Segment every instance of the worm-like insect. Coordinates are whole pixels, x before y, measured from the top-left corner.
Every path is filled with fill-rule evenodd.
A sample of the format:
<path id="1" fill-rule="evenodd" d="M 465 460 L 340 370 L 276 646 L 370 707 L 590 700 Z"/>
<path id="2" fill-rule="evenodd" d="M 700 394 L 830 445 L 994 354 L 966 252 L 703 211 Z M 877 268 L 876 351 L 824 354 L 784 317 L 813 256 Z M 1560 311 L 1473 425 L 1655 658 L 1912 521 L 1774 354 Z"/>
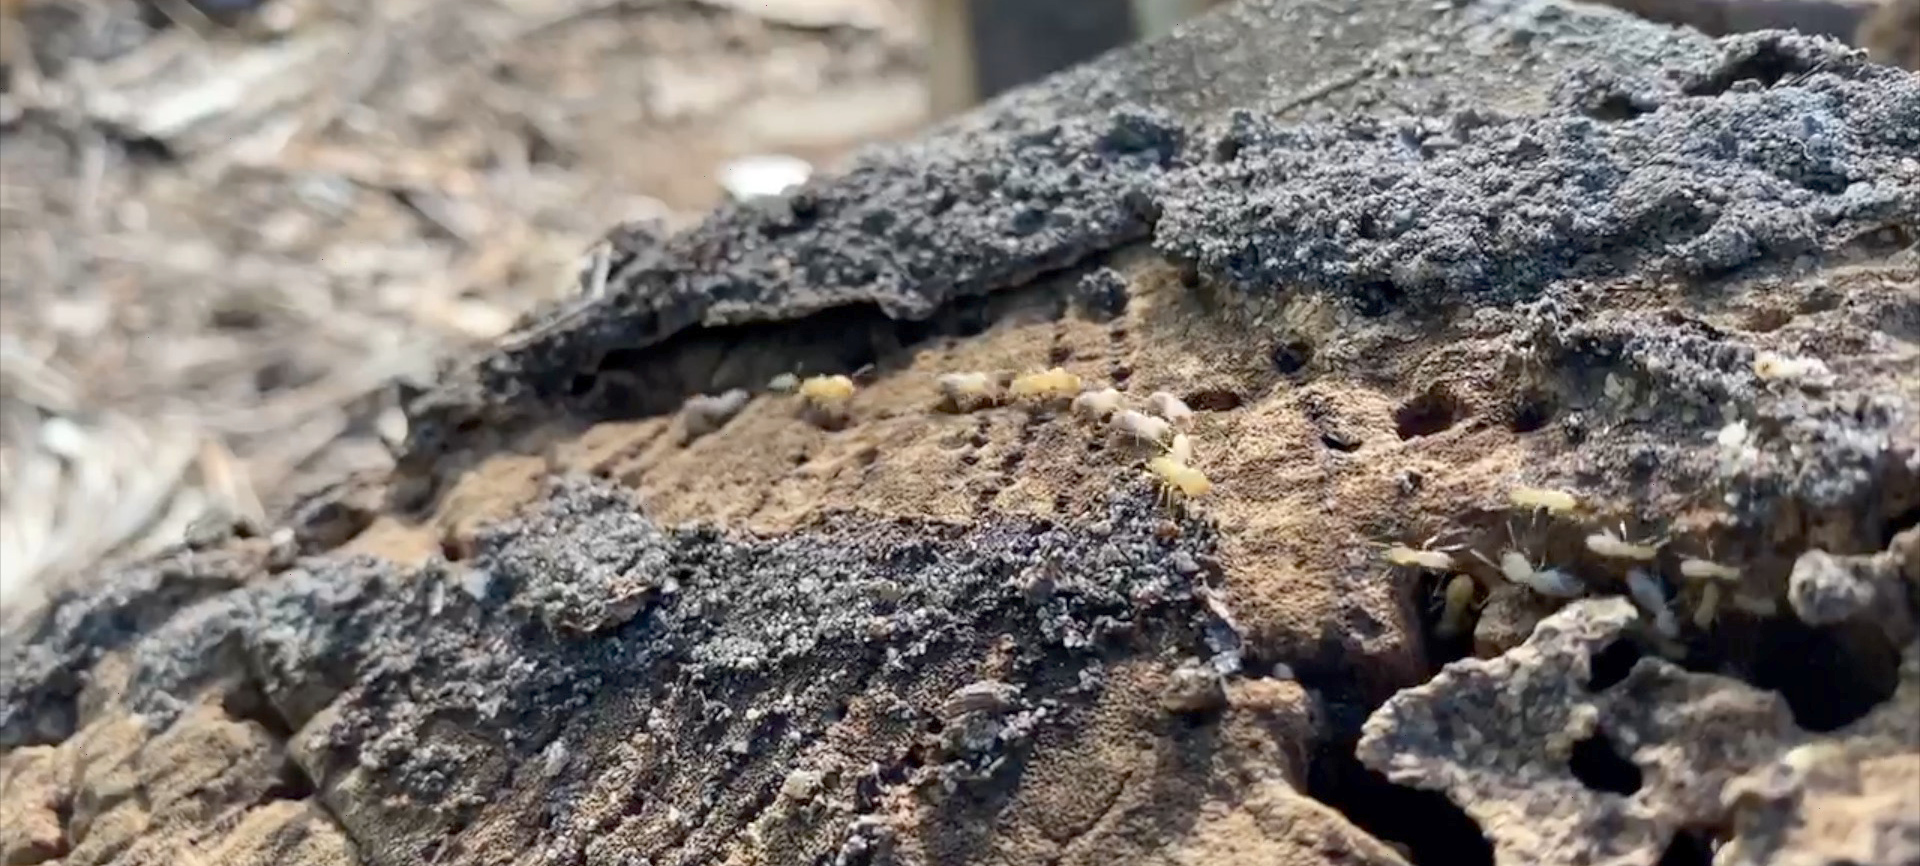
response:
<path id="1" fill-rule="evenodd" d="M 1554 516 L 1566 516 L 1576 513 L 1580 506 L 1579 500 L 1573 494 L 1559 490 L 1521 486 L 1515 486 L 1509 493 L 1510 502 L 1516 507 L 1524 509 L 1545 511 Z"/>
<path id="2" fill-rule="evenodd" d="M 1738 580 L 1741 573 L 1738 568 L 1699 558 L 1688 557 L 1681 560 L 1680 569 L 1682 576 L 1691 580 L 1730 581 Z"/>
<path id="3" fill-rule="evenodd" d="M 1140 440 L 1157 444 L 1165 442 L 1171 430 L 1170 424 L 1162 419 L 1147 415 L 1136 410 L 1122 410 L 1114 415 L 1111 423 L 1114 429 Z"/>
<path id="4" fill-rule="evenodd" d="M 1457 574 L 1449 580 L 1443 589 L 1443 608 L 1435 630 L 1437 635 L 1445 639 L 1453 639 L 1465 634 L 1469 627 L 1476 585 L 1472 577 L 1465 574 Z"/>
<path id="5" fill-rule="evenodd" d="M 1497 563 L 1474 550 L 1474 555 L 1495 568 L 1509 581 L 1523 585 L 1543 596 L 1558 599 L 1577 598 L 1585 593 L 1585 587 L 1580 580 L 1569 572 L 1553 568 L 1539 568 L 1519 551 L 1509 548 L 1501 552 Z"/>
<path id="6" fill-rule="evenodd" d="M 1628 572 L 1626 580 L 1629 594 L 1635 603 L 1652 616 L 1656 632 L 1667 638 L 1679 637 L 1679 627 L 1659 580 L 1643 569 L 1635 568 Z"/>
<path id="7" fill-rule="evenodd" d="M 1088 391 L 1080 394 L 1073 400 L 1072 407 L 1074 411 L 1097 420 L 1103 419 L 1119 410 L 1123 399 L 1120 392 L 1112 388 L 1107 388 L 1096 391 Z"/>
<path id="8" fill-rule="evenodd" d="M 990 406 L 998 400 L 998 384 L 992 376 L 979 372 L 964 373 L 947 373 L 938 377 L 937 384 L 942 394 L 956 410 L 967 411 L 979 406 Z"/>
<path id="9" fill-rule="evenodd" d="M 1659 549 L 1664 542 L 1658 542 L 1651 544 L 1627 541 L 1623 538 L 1624 530 L 1617 534 L 1611 530 L 1603 529 L 1586 537 L 1585 542 L 1587 548 L 1594 553 L 1604 557 L 1649 562 L 1657 558 Z"/>
<path id="10" fill-rule="evenodd" d="M 1082 381 L 1079 376 L 1059 367 L 1055 367 L 1043 372 L 1029 373 L 1016 377 L 1010 385 L 1009 392 L 1013 398 L 1030 398 L 1045 399 L 1064 398 L 1078 393 L 1082 387 Z"/>
<path id="11" fill-rule="evenodd" d="M 843 402 L 850 398 L 855 393 L 855 385 L 850 377 L 843 375 L 825 375 L 810 377 L 800 382 L 798 389 L 799 395 L 810 402 L 824 407 Z"/>
<path id="12" fill-rule="evenodd" d="M 1195 413 L 1184 401 L 1169 392 L 1159 391 L 1150 395 L 1148 401 L 1149 408 L 1155 414 L 1176 426 L 1181 426 L 1190 422 Z"/>

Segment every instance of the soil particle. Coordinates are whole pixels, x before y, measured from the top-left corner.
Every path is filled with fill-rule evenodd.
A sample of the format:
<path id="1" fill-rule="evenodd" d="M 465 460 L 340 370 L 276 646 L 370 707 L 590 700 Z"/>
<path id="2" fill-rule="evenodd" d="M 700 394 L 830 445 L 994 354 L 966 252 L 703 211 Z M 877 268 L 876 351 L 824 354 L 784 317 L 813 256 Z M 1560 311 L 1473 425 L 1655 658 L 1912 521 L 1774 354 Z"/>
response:
<path id="1" fill-rule="evenodd" d="M 1162 705 L 1170 712 L 1190 714 L 1210 712 L 1226 705 L 1227 699 L 1221 674 L 1210 665 L 1199 663 L 1187 663 L 1175 669 L 1161 698 Z"/>
<path id="2" fill-rule="evenodd" d="M 1107 321 L 1124 313 L 1128 303 L 1128 289 L 1126 280 L 1112 268 L 1102 267 L 1094 270 L 1083 276 L 1075 286 L 1074 301 L 1088 317 L 1096 321 Z"/>
<path id="3" fill-rule="evenodd" d="M 1839 559 L 1824 551 L 1810 550 L 1796 560 L 1789 579 L 1788 596 L 1794 610 L 1801 620 L 1811 625 L 1832 625 L 1852 618 L 1874 602 L 1874 586 L 1858 577 Z"/>
<path id="4" fill-rule="evenodd" d="M 589 634 L 622 626 L 652 600 L 678 591 L 669 567 L 670 548 L 660 530 L 638 512 L 637 506 L 610 490 L 587 490 L 584 495 L 558 498 L 525 520 L 507 522 L 480 535 L 475 570 L 516 589 L 516 603 L 527 608 L 551 629 Z M 576 545 L 554 545 L 548 542 L 564 533 L 582 541 Z"/>

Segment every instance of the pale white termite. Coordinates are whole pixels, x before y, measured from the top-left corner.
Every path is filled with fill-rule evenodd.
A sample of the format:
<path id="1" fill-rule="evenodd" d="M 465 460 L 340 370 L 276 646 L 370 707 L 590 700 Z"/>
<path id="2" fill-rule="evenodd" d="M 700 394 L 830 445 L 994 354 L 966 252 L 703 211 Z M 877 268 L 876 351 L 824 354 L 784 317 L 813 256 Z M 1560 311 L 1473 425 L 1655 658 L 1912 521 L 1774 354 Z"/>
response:
<path id="1" fill-rule="evenodd" d="M 845 375 L 821 375 L 807 378 L 800 382 L 797 390 L 800 396 L 816 406 L 832 408 L 843 405 L 852 397 L 856 390 L 855 384 L 851 378 Z"/>
<path id="2" fill-rule="evenodd" d="M 1194 417 L 1195 413 L 1185 402 L 1175 395 L 1164 391 L 1159 391 L 1149 395 L 1148 402 L 1150 411 L 1174 425 L 1184 425 Z"/>
<path id="3" fill-rule="evenodd" d="M 1823 378 L 1831 375 L 1830 368 L 1818 358 L 1783 355 L 1769 351 L 1758 352 L 1752 366 L 1754 374 L 1762 379 L 1791 381 L 1806 378 Z"/>
<path id="4" fill-rule="evenodd" d="M 944 397 L 958 410 L 967 411 L 977 406 L 994 404 L 998 397 L 998 384 L 994 378 L 983 372 L 956 372 L 939 375 L 937 384 Z"/>
<path id="5" fill-rule="evenodd" d="M 1177 433 L 1173 436 L 1166 455 L 1179 464 L 1190 464 L 1193 457 L 1192 439 L 1185 433 Z"/>
<path id="6" fill-rule="evenodd" d="M 1167 421 L 1133 410 L 1123 410 L 1114 415 L 1111 423 L 1114 429 L 1140 440 L 1158 444 L 1166 440 L 1171 429 L 1170 425 Z"/>
<path id="7" fill-rule="evenodd" d="M 1692 580 L 1734 581 L 1738 579 L 1741 573 L 1738 568 L 1699 558 L 1688 557 L 1681 560 L 1680 569 L 1682 576 Z"/>
<path id="8" fill-rule="evenodd" d="M 1509 493 L 1510 502 L 1516 507 L 1529 510 L 1543 510 L 1555 516 L 1566 516 L 1577 512 L 1580 506 L 1579 501 L 1573 494 L 1559 490 L 1521 486 L 1515 486 Z"/>
<path id="9" fill-rule="evenodd" d="M 1468 631 L 1476 586 L 1472 577 L 1461 573 L 1448 581 L 1443 590 L 1443 609 L 1435 630 L 1437 635 L 1445 639 L 1453 639 L 1461 636 Z"/>
<path id="10" fill-rule="evenodd" d="M 1096 391 L 1088 391 L 1080 394 L 1072 401 L 1072 408 L 1076 412 L 1096 420 L 1102 419 L 1118 411 L 1123 399 L 1120 392 L 1110 387 Z"/>
<path id="11" fill-rule="evenodd" d="M 1165 455 L 1148 460 L 1148 469 L 1162 486 L 1163 498 L 1171 504 L 1175 496 L 1196 497 L 1204 495 L 1212 489 L 1212 483 L 1203 472 Z"/>
<path id="12" fill-rule="evenodd" d="M 1730 584 L 1738 581 L 1741 573 L 1738 568 L 1701 558 L 1688 557 L 1681 560 L 1680 569 L 1682 576 L 1700 584 L 1698 602 L 1692 617 L 1695 626 L 1703 631 L 1711 627 L 1715 620 L 1725 591 L 1722 584 Z"/>
<path id="13" fill-rule="evenodd" d="M 1382 556 L 1393 565 L 1420 568 L 1443 573 L 1452 572 L 1456 566 L 1456 561 L 1451 554 L 1464 546 L 1459 544 L 1437 548 L 1433 547 L 1435 542 L 1454 533 L 1444 530 L 1428 538 L 1416 548 L 1401 544 L 1386 545 Z"/>
<path id="14" fill-rule="evenodd" d="M 1624 532 L 1617 534 L 1611 530 L 1603 529 L 1586 537 L 1585 545 L 1591 552 L 1604 557 L 1646 562 L 1656 559 L 1661 543 L 1648 544 L 1627 541 L 1623 538 Z"/>
<path id="15" fill-rule="evenodd" d="M 1636 604 L 1653 617 L 1655 631 L 1665 638 L 1676 638 L 1679 633 L 1678 624 L 1658 579 L 1643 569 L 1635 568 L 1628 571 L 1626 582 L 1630 596 Z"/>
<path id="16" fill-rule="evenodd" d="M 1543 596 L 1559 599 L 1577 598 L 1585 593 L 1585 586 L 1571 573 L 1556 568 L 1538 568 L 1523 554 L 1516 550 L 1508 549 L 1501 552 L 1497 563 L 1474 551 L 1474 555 L 1495 568 L 1509 581 L 1525 586 Z"/>
<path id="17" fill-rule="evenodd" d="M 1455 561 L 1451 555 L 1443 551 L 1411 548 L 1403 545 L 1392 545 L 1385 548 L 1382 555 L 1390 563 L 1397 566 L 1415 567 L 1438 572 L 1448 572 L 1454 569 Z"/>
<path id="18" fill-rule="evenodd" d="M 1009 386 L 1009 394 L 1016 399 L 1031 398 L 1045 399 L 1064 398 L 1079 392 L 1082 386 L 1082 378 L 1058 366 L 1045 371 L 1025 374 L 1016 377 Z"/>
<path id="19" fill-rule="evenodd" d="M 1709 629 L 1716 619 L 1722 591 L 1719 583 L 1710 581 L 1701 586 L 1700 597 L 1692 618 L 1694 625 L 1702 631 Z"/>

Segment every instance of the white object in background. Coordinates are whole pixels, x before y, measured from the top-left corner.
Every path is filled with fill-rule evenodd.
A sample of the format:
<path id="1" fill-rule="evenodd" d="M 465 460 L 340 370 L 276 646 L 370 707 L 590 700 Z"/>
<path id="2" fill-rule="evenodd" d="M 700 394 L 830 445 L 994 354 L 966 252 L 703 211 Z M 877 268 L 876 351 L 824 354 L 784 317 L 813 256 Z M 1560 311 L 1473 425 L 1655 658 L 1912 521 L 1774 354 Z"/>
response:
<path id="1" fill-rule="evenodd" d="M 1154 40 L 1170 34 L 1176 26 L 1221 4 L 1221 0 L 1132 0 L 1131 6 L 1137 37 L 1142 40 Z"/>
<path id="2" fill-rule="evenodd" d="M 796 157 L 778 154 L 764 154 L 738 158 L 723 165 L 720 170 L 720 183 L 730 196 L 738 201 L 778 196 L 790 189 L 805 183 L 813 171 L 812 165 L 806 161 Z"/>

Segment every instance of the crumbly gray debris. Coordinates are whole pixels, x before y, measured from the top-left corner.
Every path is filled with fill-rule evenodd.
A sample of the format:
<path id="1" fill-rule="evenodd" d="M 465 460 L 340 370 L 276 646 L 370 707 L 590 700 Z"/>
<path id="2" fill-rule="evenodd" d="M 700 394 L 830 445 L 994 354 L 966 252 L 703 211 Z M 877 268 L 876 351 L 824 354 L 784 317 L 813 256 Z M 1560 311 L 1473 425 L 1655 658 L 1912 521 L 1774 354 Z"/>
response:
<path id="1" fill-rule="evenodd" d="M 1563 279 L 1646 271 L 1692 276 L 1717 276 L 1762 260 L 1790 263 L 1880 224 L 1920 217 L 1920 178 L 1903 179 L 1899 164 L 1920 150 L 1920 86 L 1909 75 L 1869 64 L 1831 43 L 1779 34 L 1733 39 L 1728 50 L 1747 49 L 1786 69 L 1787 83 L 1753 87 L 1671 95 L 1637 117 L 1611 122 L 1564 109 L 1541 116 L 1502 116 L 1471 108 L 1422 124 L 1385 127 L 1369 117 L 1340 128 L 1301 128 L 1238 111 L 1215 150 L 1232 156 L 1169 176 L 1156 199 L 1165 214 L 1155 229 L 1155 247 L 1251 294 L 1319 287 L 1353 299 L 1362 309 L 1382 312 L 1403 303 L 1512 302 Z"/>
<path id="2" fill-rule="evenodd" d="M 546 337 L 488 357 L 476 378 L 456 375 L 412 411 L 420 459 L 498 427 L 488 419 L 562 401 L 571 380 L 608 350 L 632 351 L 699 327 L 792 318 L 835 307 L 875 308 L 904 321 L 1141 240 L 1248 300 L 1319 291 L 1372 315 L 1474 306 L 1490 323 L 1505 323 L 1543 366 L 1566 374 L 1568 395 L 1598 394 L 1610 373 L 1648 400 L 1600 408 L 1598 423 L 1630 422 L 1582 477 L 1725 487 L 1744 520 L 1785 496 L 1821 509 L 1877 510 L 1872 480 L 1907 462 L 1920 412 L 1911 396 L 1756 382 L 1754 345 L 1705 325 L 1623 313 L 1604 304 L 1608 280 L 1776 273 L 1796 278 L 1884 226 L 1920 222 L 1920 82 L 1826 41 L 1776 32 L 1716 40 L 1624 20 L 1616 13 L 1516 0 L 1477 3 L 1450 14 L 1366 8 L 1342 23 L 1320 9 L 1250 2 L 1186 39 L 1094 66 L 1009 98 L 919 144 L 877 149 L 844 178 L 820 182 L 774 208 L 725 208 L 688 235 L 662 240 L 649 236 L 624 253 L 606 299 Z M 1331 90 L 1325 102 L 1344 110 L 1291 124 L 1252 79 L 1229 82 L 1240 111 L 1191 104 L 1161 83 L 1215 64 L 1204 53 L 1217 49 L 1251 71 L 1294 61 L 1248 56 L 1223 37 L 1236 17 L 1254 26 L 1427 34 L 1370 60 L 1352 88 Z M 1685 444 L 1737 417 L 1759 432 L 1762 460 L 1720 468 Z M 1890 295 L 1871 314 L 1875 330 L 1920 321 L 1920 303 Z M 1111 279 L 1095 269 L 1079 286 L 1110 295 Z M 601 413 L 591 394 L 572 409 Z"/>
<path id="3" fill-rule="evenodd" d="M 1791 570 L 1786 589 L 1787 601 L 1801 621 L 1814 626 L 1838 626 L 1878 633 L 1891 647 L 1908 646 L 1920 635 L 1920 528 L 1910 528 L 1896 535 L 1885 550 L 1869 554 L 1835 555 L 1815 548 L 1799 556 Z"/>
<path id="4" fill-rule="evenodd" d="M 1127 280 L 1111 267 L 1101 267 L 1091 271 L 1078 280 L 1072 292 L 1073 301 L 1083 315 L 1096 321 L 1106 321 L 1118 317 L 1126 311 L 1129 301 Z"/>
<path id="5" fill-rule="evenodd" d="M 527 517 L 481 535 L 470 563 L 435 563 L 410 572 L 371 558 L 312 559 L 266 583 L 199 600 L 135 641 L 127 702 L 158 728 L 170 724 L 204 686 L 224 678 L 253 678 L 289 730 L 307 729 L 309 752 L 340 755 L 383 774 L 397 790 L 447 810 L 478 805 L 494 793 L 471 771 L 497 749 L 533 761 L 566 723 L 606 694 L 705 693 L 705 722 L 683 721 L 718 738 L 708 745 L 738 762 L 770 747 L 745 720 L 769 713 L 795 724 L 827 724 L 810 705 L 829 706 L 857 681 L 915 683 L 955 652 L 976 653 L 1003 634 L 1019 635 L 1020 675 L 1045 675 L 1045 694 L 1077 694 L 1083 670 L 1139 641 L 1171 641 L 1197 652 L 1210 615 L 1194 594 L 1199 575 L 1172 567 L 1176 553 L 1202 565 L 1214 562 L 1213 535 L 1196 522 L 1171 539 L 1158 534 L 1164 519 L 1145 485 L 1115 489 L 1104 534 L 1029 519 L 995 519 L 969 529 L 847 515 L 816 531 L 769 539 L 730 536 L 709 528 L 655 527 L 618 488 L 576 479 L 560 483 Z M 1021 698 L 1023 683 L 999 683 L 990 725 L 955 741 L 950 782 L 991 779 L 1037 726 L 1062 716 L 1049 697 Z M 44 675 L 37 692 L 10 684 L 4 711 L 20 723 L 61 680 Z M 1041 600 L 1025 592 L 1026 576 L 1039 570 L 1057 574 L 1058 590 Z M 452 739 L 426 735 L 438 723 L 456 721 L 473 736 Z M 804 691 L 784 691 L 800 667 Z"/>
<path id="6" fill-rule="evenodd" d="M 1783 502 L 1796 502 L 1807 508 L 1849 510 L 1866 526 L 1885 526 L 1901 507 L 1885 495 L 1914 472 L 1914 456 L 1920 445 L 1920 396 L 1885 390 L 1878 374 L 1849 375 L 1830 388 L 1808 388 L 1804 383 L 1762 380 L 1752 369 L 1757 352 L 1750 335 L 1733 334 L 1699 320 L 1670 318 L 1648 313 L 1608 313 L 1589 285 L 1557 286 L 1510 317 L 1501 312 L 1486 319 L 1514 332 L 1529 355 L 1564 379 L 1563 389 L 1591 422 L 1608 428 L 1606 439 L 1583 449 L 1578 473 L 1595 482 L 1628 480 L 1641 489 L 1720 490 L 1744 521 L 1764 525 Z M 1889 322 L 1920 311 L 1920 297 L 1878 297 L 1863 290 L 1851 302 Z M 1747 433 L 1736 443 L 1716 444 L 1723 427 L 1737 421 Z M 1875 333 L 1880 325 L 1866 324 L 1860 333 Z"/>
<path id="7" fill-rule="evenodd" d="M 84 687 L 89 669 L 106 654 L 124 648 L 194 604 L 241 586 L 259 565 L 250 555 L 222 552 L 201 552 L 183 549 L 157 560 L 108 573 L 61 592 L 23 628 L 8 627 L 0 641 L 0 739 L 0 750 L 61 741 L 72 734 L 76 719 L 74 701 Z"/>
<path id="8" fill-rule="evenodd" d="M 1920 648 L 1909 646 L 1904 656 L 1894 697 L 1830 738 L 1784 751 L 1773 762 L 1727 784 L 1721 798 L 1730 810 L 1732 837 L 1716 855 L 1715 862 L 1724 866 L 1853 863 L 1903 864 L 1920 862 L 1920 746 Z"/>
<path id="9" fill-rule="evenodd" d="M 972 683 L 955 691 L 941 707 L 946 722 L 941 729 L 939 747 L 943 762 L 936 770 L 934 782 L 942 792 L 952 793 L 967 785 L 990 782 L 1023 754 L 1032 743 L 1036 729 L 1048 720 L 1051 710 L 1048 704 L 1036 705 L 1024 699 L 1021 688 L 1016 685 L 990 680 Z"/>
<path id="10" fill-rule="evenodd" d="M 1915 800 L 1912 771 L 1920 765 L 1920 648 L 1908 645 L 1894 697 L 1828 737 L 1798 728 L 1782 696 L 1725 677 L 1689 672 L 1660 658 L 1641 658 L 1619 682 L 1595 682 L 1593 659 L 1625 636 L 1638 616 L 1626 599 L 1577 601 L 1542 621 L 1527 642 L 1497 658 L 1454 661 L 1428 684 L 1402 691 L 1367 720 L 1357 751 L 1362 762 L 1396 782 L 1442 792 L 1478 822 L 1493 843 L 1497 862 L 1549 866 L 1598 863 L 1649 866 L 1660 863 L 1677 831 L 1725 827 L 1733 831 L 1716 863 L 1904 863 L 1920 836 L 1920 815 L 1900 807 Z"/>
<path id="11" fill-rule="evenodd" d="M 670 566 L 671 548 L 661 531 L 640 513 L 633 499 L 608 488 L 555 486 L 556 497 L 530 517 L 489 528 L 475 540 L 482 571 L 517 588 L 515 603 L 531 609 L 549 628 L 589 634 L 623 625 L 651 601 L 677 590 Z M 553 538 L 577 538 L 574 544 L 553 544 Z"/>
<path id="12" fill-rule="evenodd" d="M 1220 709 L 1227 704 L 1224 677 L 1212 665 L 1196 661 L 1181 664 L 1172 672 L 1161 696 L 1162 706 L 1170 712 L 1186 714 L 1204 713 Z"/>
<path id="13" fill-rule="evenodd" d="M 1719 793 L 1730 782 L 1807 740 L 1781 697 L 1728 678 L 1689 672 L 1658 658 L 1641 658 L 1620 683 L 1594 685 L 1591 660 L 1638 619 L 1628 600 L 1579 600 L 1543 620 L 1525 644 L 1494 660 L 1468 659 L 1449 664 L 1429 683 L 1398 693 L 1366 721 L 1357 751 L 1362 762 L 1397 783 L 1441 792 L 1478 822 L 1494 845 L 1498 862 L 1548 865 L 1603 862 L 1654 866 L 1682 828 L 1723 825 L 1728 813 Z M 1637 774 L 1630 791 L 1582 778 L 1580 751 L 1606 750 Z"/>
<path id="14" fill-rule="evenodd" d="M 1808 550 L 1795 561 L 1788 582 L 1788 601 L 1801 620 L 1811 625 L 1832 625 L 1851 619 L 1873 603 L 1875 595 L 1873 585 L 1857 576 L 1841 559 L 1821 550 Z"/>

